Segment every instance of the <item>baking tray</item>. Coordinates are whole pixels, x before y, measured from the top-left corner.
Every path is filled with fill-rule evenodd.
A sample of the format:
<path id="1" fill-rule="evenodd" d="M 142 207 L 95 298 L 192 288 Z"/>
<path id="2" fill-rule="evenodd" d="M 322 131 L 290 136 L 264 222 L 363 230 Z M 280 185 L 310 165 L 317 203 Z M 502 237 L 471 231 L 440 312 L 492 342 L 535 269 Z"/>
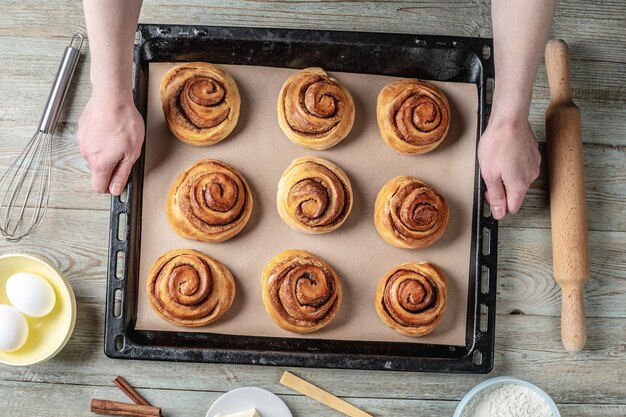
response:
<path id="1" fill-rule="evenodd" d="M 473 373 L 487 373 L 492 369 L 494 354 L 497 248 L 497 223 L 485 210 L 482 196 L 485 188 L 477 165 L 475 174 L 471 256 L 472 263 L 468 266 L 469 292 L 465 347 L 416 343 L 324 340 L 317 339 L 243 336 L 219 334 L 136 330 L 135 325 L 138 284 L 144 156 L 144 151 L 134 167 L 124 196 L 112 198 L 105 321 L 105 355 L 115 358 L 338 368 Z M 146 117 L 148 66 L 149 62 L 174 62 L 205 61 L 219 64 L 250 65 L 290 68 L 321 66 L 330 71 L 387 75 L 432 80 L 471 83 L 477 85 L 479 101 L 477 142 L 486 125 L 491 110 L 490 95 L 494 74 L 491 39 L 350 32 L 311 31 L 279 29 L 161 25 L 140 24 L 136 33 L 134 59 L 134 99 L 139 111 Z"/>

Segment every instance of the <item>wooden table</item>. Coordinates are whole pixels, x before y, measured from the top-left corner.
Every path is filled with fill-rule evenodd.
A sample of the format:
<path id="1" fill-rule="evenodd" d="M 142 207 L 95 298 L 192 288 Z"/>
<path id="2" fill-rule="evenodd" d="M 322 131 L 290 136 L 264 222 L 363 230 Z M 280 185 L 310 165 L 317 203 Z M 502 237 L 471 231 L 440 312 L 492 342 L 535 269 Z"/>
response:
<path id="1" fill-rule="evenodd" d="M 450 416 L 462 396 L 481 380 L 498 375 L 515 375 L 540 385 L 556 400 L 563 416 L 626 417 L 626 49 L 626 2 L 560 1 L 552 33 L 568 41 L 572 52 L 574 98 L 581 109 L 590 229 L 591 275 L 586 291 L 589 337 L 585 351 L 575 354 L 565 353 L 559 338 L 560 290 L 552 279 L 550 227 L 545 171 L 531 189 L 520 213 L 501 222 L 499 247 L 496 364 L 490 376 L 304 369 L 292 371 L 378 416 Z M 88 44 L 62 116 L 54 146 L 51 203 L 47 218 L 34 235 L 17 244 L 0 243 L 0 252 L 25 251 L 44 255 L 63 270 L 72 283 L 78 300 L 78 318 L 75 331 L 66 349 L 48 364 L 27 368 L 0 367 L 0 416 L 68 416 L 89 415 L 89 402 L 92 397 L 126 400 L 111 380 L 117 375 L 124 375 L 150 401 L 162 407 L 166 416 L 203 416 L 214 400 L 225 391 L 244 386 L 261 386 L 280 395 L 297 416 L 332 416 L 339 415 L 279 385 L 282 369 L 273 367 L 194 364 L 112 360 L 103 355 L 103 321 L 110 197 L 91 193 L 90 177 L 75 140 L 76 123 L 90 93 Z M 141 22 L 276 27 L 418 33 L 490 37 L 490 2 L 461 0 L 448 3 L 436 1 L 211 1 L 187 0 L 175 2 L 145 1 Z M 76 0 L 25 0 L 18 2 L 4 0 L 0 2 L 0 53 L 3 69 L 0 78 L 0 94 L 5 104 L 0 108 L 0 172 L 5 169 L 35 130 L 62 53 L 73 30 L 86 32 L 81 3 Z M 543 114 L 549 98 L 545 67 L 540 68 L 530 119 L 540 141 L 546 141 Z"/>

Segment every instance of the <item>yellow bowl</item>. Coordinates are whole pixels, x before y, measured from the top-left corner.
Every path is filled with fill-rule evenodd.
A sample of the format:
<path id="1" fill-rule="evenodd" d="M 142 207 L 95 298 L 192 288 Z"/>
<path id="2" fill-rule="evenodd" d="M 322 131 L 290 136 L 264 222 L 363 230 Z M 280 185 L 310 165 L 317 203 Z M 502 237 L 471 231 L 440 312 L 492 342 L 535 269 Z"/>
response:
<path id="1" fill-rule="evenodd" d="M 6 292 L 6 282 L 11 275 L 20 272 L 27 272 L 36 274 L 47 280 L 55 291 L 56 299 L 55 307 L 48 315 L 38 318 L 25 316 L 29 326 L 29 336 L 24 346 L 16 351 L 12 352 L 0 352 L 0 363 L 16 366 L 27 366 L 42 363 L 52 358 L 63 349 L 70 338 L 75 325 L 76 315 L 76 301 L 71 285 L 64 275 L 56 268 L 40 257 L 28 254 L 14 253 L 0 256 L 0 304 L 10 304 Z"/>

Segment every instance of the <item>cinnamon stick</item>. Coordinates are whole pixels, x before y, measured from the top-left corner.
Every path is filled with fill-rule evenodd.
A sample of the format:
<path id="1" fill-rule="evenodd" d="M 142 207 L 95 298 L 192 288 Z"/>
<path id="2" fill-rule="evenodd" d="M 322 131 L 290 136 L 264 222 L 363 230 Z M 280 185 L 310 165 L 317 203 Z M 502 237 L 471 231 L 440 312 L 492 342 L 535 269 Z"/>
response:
<path id="1" fill-rule="evenodd" d="M 141 405 L 151 406 L 151 404 L 146 400 L 121 376 L 117 376 L 113 381 L 118 388 L 130 399 L 136 404 Z"/>
<path id="2" fill-rule="evenodd" d="M 160 408 L 150 406 L 124 403 L 112 401 L 96 399 L 92 399 L 91 404 L 91 412 L 97 414 L 120 416 L 139 417 L 161 417 L 161 412 Z"/>

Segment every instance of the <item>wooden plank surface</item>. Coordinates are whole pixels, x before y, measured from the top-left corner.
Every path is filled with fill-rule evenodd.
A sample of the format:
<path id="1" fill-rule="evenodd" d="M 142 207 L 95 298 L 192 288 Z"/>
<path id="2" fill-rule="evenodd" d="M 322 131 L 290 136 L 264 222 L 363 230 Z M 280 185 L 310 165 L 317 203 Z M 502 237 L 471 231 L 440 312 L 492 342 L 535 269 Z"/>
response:
<path id="1" fill-rule="evenodd" d="M 585 292 L 589 322 L 589 338 L 586 350 L 575 355 L 564 352 L 559 339 L 560 290 L 552 279 L 549 210 L 544 169 L 527 197 L 520 213 L 501 222 L 499 245 L 496 364 L 492 375 L 459 375 L 308 369 L 291 369 L 295 373 L 377 416 L 417 415 L 450 416 L 462 396 L 478 382 L 495 375 L 515 375 L 539 384 L 556 400 L 563 416 L 626 416 L 626 177 L 626 1 L 614 0 L 606 2 L 567 0 L 559 2 L 552 34 L 570 42 L 574 98 L 581 109 L 590 229 L 591 277 Z M 75 143 L 77 121 L 90 93 L 88 42 L 61 119 L 53 155 L 54 177 L 49 215 L 35 235 L 16 245 L 0 242 L 0 253 L 20 250 L 44 255 L 67 273 L 77 295 L 79 314 L 75 332 L 65 350 L 51 362 L 28 368 L 0 367 L 0 416 L 49 416 L 88 415 L 89 400 L 95 397 L 124 401 L 123 395 L 112 384 L 112 379 L 120 373 L 169 416 L 203 416 L 213 401 L 224 392 L 241 386 L 260 386 L 278 393 L 294 411 L 294 416 L 333 416 L 338 415 L 278 384 L 282 368 L 237 365 L 172 363 L 110 360 L 102 354 L 104 296 L 106 275 L 109 197 L 90 192 L 89 173 Z M 145 0 L 140 21 L 149 22 L 389 32 L 473 36 L 491 36 L 489 2 L 485 0 L 430 1 L 321 1 L 299 0 L 263 1 Z M 0 93 L 6 104 L 0 107 L 0 171 L 6 168 L 15 154 L 35 130 L 62 52 L 72 31 L 85 31 L 80 0 L 26 0 L 19 2 L 0 0 L 0 59 L 3 65 Z M 543 113 L 549 98 L 544 67 L 540 68 L 529 119 L 540 141 L 545 140 Z"/>
<path id="2" fill-rule="evenodd" d="M 102 328 L 102 322 L 96 313 L 100 305 L 82 302 L 82 308 L 92 315 L 84 314 L 78 324 L 79 328 L 63 352 L 52 362 L 28 368 L 0 367 L 0 378 L 7 383 L 45 383 L 58 384 L 61 390 L 75 385 L 94 386 L 110 386 L 113 378 L 121 374 L 136 388 L 152 388 L 162 390 L 200 391 L 221 392 L 244 386 L 259 386 L 280 394 L 293 394 L 289 389 L 280 385 L 279 380 L 283 370 L 289 370 L 340 397 L 459 401 L 474 385 L 487 378 L 483 375 L 422 374 L 381 371 L 358 371 L 270 367 L 220 364 L 169 363 L 107 359 L 102 352 L 101 332 L 96 328 L 87 330 L 86 325 Z M 558 333 L 558 318 L 543 316 L 498 315 L 496 367 L 490 376 L 513 375 L 538 384 L 559 403 L 571 403 L 624 405 L 623 384 L 626 379 L 626 359 L 624 353 L 626 327 L 621 319 L 590 319 L 588 346 L 585 352 L 573 355 L 563 352 Z M 529 329 L 528 321 L 535 323 L 534 329 Z"/>
<path id="3" fill-rule="evenodd" d="M 15 395 L 14 399 L 7 403 L 6 415 L 35 416 L 43 415 L 60 417 L 89 415 L 89 399 L 93 397 L 114 399 L 118 401 L 128 401 L 115 387 L 100 387 L 70 386 L 62 393 L 54 384 L 28 384 L 22 383 L 8 384 L 0 382 L 0 399 L 5 395 Z M 431 400 L 357 398 L 345 397 L 345 399 L 376 416 L 411 416 L 450 417 L 456 406 L 456 401 Z M 190 416 L 203 417 L 212 403 L 222 393 L 211 391 L 185 391 L 146 389 L 141 391 L 149 401 L 162 408 L 163 416 Z M 618 405 L 570 404 L 558 404 L 562 416 L 573 417 L 601 416 L 606 417 L 623 417 L 626 413 L 626 407 Z M 293 417 L 309 417 L 313 416 L 340 417 L 344 415 L 304 397 L 292 395 L 279 395 L 293 411 Z M 41 402 L 28 400 L 33 393 L 63 407 L 57 407 L 51 410 Z"/>
<path id="4" fill-rule="evenodd" d="M 559 337 L 560 292 L 547 265 L 550 261 L 549 230 L 532 228 L 502 228 L 500 234 L 496 367 L 492 376 L 512 374 L 538 383 L 559 401 L 564 402 L 622 404 L 625 389 L 614 381 L 626 381 L 626 313 L 623 302 L 626 291 L 626 232 L 590 232 L 592 276 L 585 295 L 590 318 L 588 350 L 572 356 L 563 351 Z M 173 381 L 163 364 L 138 361 L 116 361 L 106 358 L 102 352 L 102 336 L 107 245 L 105 241 L 85 238 L 85 230 L 92 236 L 102 236 L 108 233 L 108 211 L 51 209 L 47 220 L 32 238 L 16 245 L 22 251 L 44 254 L 64 271 L 72 283 L 77 297 L 80 312 L 75 333 L 64 351 L 53 362 L 28 369 L 0 367 L 0 380 L 50 382 L 65 384 L 99 385 L 118 374 L 141 377 L 142 385 L 150 388 L 192 390 L 199 380 L 204 382 L 206 391 L 220 391 L 246 385 L 270 386 L 276 392 L 289 394 L 277 384 L 282 369 L 242 366 L 181 364 L 174 365 L 186 377 Z M 486 377 L 430 374 L 418 376 L 407 373 L 317 370 L 306 370 L 311 380 L 323 381 L 339 395 L 359 397 L 378 395 L 387 398 L 438 399 L 459 400 L 467 390 Z M 17 247 L 3 242 L 0 246 L 0 253 Z M 564 374 L 571 378 L 572 384 L 562 384 Z M 351 384 L 345 385 L 341 380 L 351 374 Z M 376 389 L 378 385 L 388 387 L 382 394 Z M 364 375 L 377 375 L 373 380 Z"/>
<path id="5" fill-rule="evenodd" d="M 388 32 L 470 36 L 490 36 L 490 19 L 489 2 L 463 0 L 454 2 L 340 1 L 319 2 L 313 1 L 185 1 L 172 3 L 146 0 L 139 20 L 146 23 L 159 22 L 206 25 L 217 24 L 221 25 Z M 573 62 L 572 71 L 574 99 L 581 109 L 583 133 L 586 142 L 626 146 L 622 123 L 626 116 L 626 78 L 624 45 L 626 41 L 626 2 L 617 0 L 606 2 L 568 0 L 559 2 L 552 36 L 563 37 L 570 45 Z M 0 55 L 5 57 L 5 76 L 0 81 L 0 93 L 15 105 L 0 111 L 0 121 L 15 115 L 27 116 L 31 113 L 34 128 L 60 57 L 72 31 L 85 31 L 81 3 L 76 0 L 57 0 L 45 3 L 38 0 L 11 3 L 11 8 L 0 17 Z M 544 139 L 543 113 L 549 99 L 545 70 L 541 67 L 535 86 L 535 96 L 530 119 L 540 139 Z M 87 74 L 79 79 L 75 105 L 68 108 L 67 123 L 75 123 L 89 95 Z M 33 30 L 35 22 L 45 16 L 44 30 Z M 27 95 L 41 103 L 33 106 L 22 98 Z M 32 58 L 35 50 L 37 65 L 28 65 Z M 85 62 L 80 69 L 88 72 L 87 54 Z M 46 47 L 41 49 L 41 38 L 46 38 Z"/>

